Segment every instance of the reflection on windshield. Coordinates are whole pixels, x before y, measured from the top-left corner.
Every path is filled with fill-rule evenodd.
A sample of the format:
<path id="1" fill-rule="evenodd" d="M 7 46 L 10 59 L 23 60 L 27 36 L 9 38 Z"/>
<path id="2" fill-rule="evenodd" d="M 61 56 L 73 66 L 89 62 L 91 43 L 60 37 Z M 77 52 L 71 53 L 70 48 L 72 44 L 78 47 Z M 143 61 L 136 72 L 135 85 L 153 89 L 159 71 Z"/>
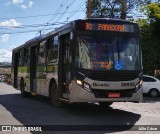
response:
<path id="1" fill-rule="evenodd" d="M 134 38 L 118 37 L 109 37 L 99 36 L 95 37 L 91 36 L 82 36 L 78 38 L 78 43 L 76 49 L 76 65 L 80 68 L 98 70 L 136 70 L 140 69 L 140 58 L 139 53 L 140 55 L 139 48 L 139 39 Z"/>

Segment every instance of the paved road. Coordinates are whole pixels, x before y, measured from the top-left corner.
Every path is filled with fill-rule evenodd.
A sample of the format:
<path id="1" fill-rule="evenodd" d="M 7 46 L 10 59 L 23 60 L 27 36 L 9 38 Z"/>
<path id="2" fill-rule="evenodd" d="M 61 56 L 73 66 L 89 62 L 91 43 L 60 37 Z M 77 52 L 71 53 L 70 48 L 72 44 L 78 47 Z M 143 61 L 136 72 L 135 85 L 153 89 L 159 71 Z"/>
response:
<path id="1" fill-rule="evenodd" d="M 139 104 L 135 103 L 129 103 L 131 102 L 124 103 L 122 102 L 113 104 L 110 109 L 102 109 L 99 105 L 91 104 L 80 104 L 67 106 L 63 108 L 57 108 L 51 105 L 47 98 L 39 97 L 33 97 L 25 98 L 21 97 L 20 92 L 11 86 L 4 83 L 0 83 L 0 125 L 70 125 L 67 127 L 74 127 L 78 125 L 92 125 L 93 129 L 98 125 L 111 125 L 111 128 L 117 127 L 113 125 L 117 125 L 130 126 L 121 131 L 116 130 L 110 133 L 129 133 L 127 134 L 136 133 L 157 133 L 159 132 L 145 131 L 127 131 L 135 125 L 160 125 L 160 98 L 152 98 L 146 97 L 143 102 Z M 102 134 L 106 132 L 100 131 L 88 131 L 84 133 L 91 133 L 89 134 L 95 133 L 95 134 L 99 133 Z M 76 132 L 75 131 L 69 132 L 68 133 L 82 133 L 82 131 Z M 62 132 L 58 131 L 53 133 L 67 133 L 62 130 Z M 45 131 L 41 133 L 46 133 Z"/>

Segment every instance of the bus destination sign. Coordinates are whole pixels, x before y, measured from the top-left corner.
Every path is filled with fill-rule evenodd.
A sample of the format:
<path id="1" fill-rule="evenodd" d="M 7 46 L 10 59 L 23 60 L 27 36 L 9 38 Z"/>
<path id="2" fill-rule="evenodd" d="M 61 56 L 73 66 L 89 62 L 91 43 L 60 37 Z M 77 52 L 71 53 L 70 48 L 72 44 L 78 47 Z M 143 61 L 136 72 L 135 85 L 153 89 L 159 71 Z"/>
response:
<path id="1" fill-rule="evenodd" d="M 110 24 L 96 23 L 90 23 L 86 22 L 85 24 L 85 28 L 86 30 L 90 30 L 105 31 L 110 31 L 121 32 L 125 32 L 125 25 L 121 24 Z"/>

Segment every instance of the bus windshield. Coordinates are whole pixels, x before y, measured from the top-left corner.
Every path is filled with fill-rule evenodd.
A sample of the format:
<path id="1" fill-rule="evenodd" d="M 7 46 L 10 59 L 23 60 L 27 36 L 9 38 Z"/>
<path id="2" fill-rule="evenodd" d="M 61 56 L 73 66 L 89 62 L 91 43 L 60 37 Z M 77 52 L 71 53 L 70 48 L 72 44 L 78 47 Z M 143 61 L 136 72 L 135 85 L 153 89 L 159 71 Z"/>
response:
<path id="1" fill-rule="evenodd" d="M 125 37 L 119 36 L 79 36 L 78 39 L 78 43 L 76 47 L 76 53 L 75 62 L 77 67 L 79 68 L 97 70 L 140 70 L 141 68 L 140 52 L 139 39 L 134 37 L 129 37 L 123 36 Z"/>

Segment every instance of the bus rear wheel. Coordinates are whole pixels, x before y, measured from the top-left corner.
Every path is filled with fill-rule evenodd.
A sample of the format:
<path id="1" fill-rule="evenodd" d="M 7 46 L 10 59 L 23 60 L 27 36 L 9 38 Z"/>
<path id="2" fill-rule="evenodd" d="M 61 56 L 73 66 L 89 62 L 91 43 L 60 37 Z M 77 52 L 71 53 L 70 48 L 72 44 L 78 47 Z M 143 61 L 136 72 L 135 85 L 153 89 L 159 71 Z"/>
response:
<path id="1" fill-rule="evenodd" d="M 25 97 L 27 96 L 27 92 L 25 90 L 25 86 L 23 78 L 20 82 L 20 88 L 21 94 L 24 98 Z"/>
<path id="2" fill-rule="evenodd" d="M 109 108 L 110 106 L 110 104 L 111 106 L 113 102 L 99 102 L 100 106 L 104 108 Z"/>
<path id="3" fill-rule="evenodd" d="M 61 107 L 62 105 L 62 103 L 59 98 L 59 91 L 57 86 L 55 85 L 57 84 L 53 84 L 50 91 L 50 100 L 53 105 L 57 107 Z"/>

